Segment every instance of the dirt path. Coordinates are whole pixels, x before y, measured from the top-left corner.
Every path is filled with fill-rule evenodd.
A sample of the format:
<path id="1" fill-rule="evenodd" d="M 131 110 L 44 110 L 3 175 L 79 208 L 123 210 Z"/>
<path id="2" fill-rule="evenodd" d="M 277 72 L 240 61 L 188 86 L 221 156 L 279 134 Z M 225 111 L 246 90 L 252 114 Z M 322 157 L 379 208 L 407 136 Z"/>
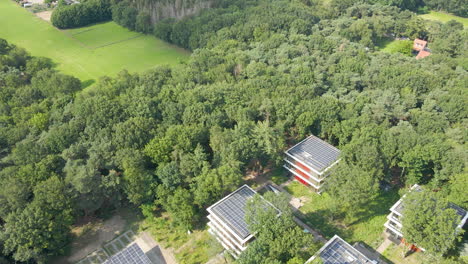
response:
<path id="1" fill-rule="evenodd" d="M 175 257 L 172 250 L 164 248 L 160 245 L 152 238 L 150 234 L 146 232 L 142 232 L 135 241 L 152 262 L 156 264 L 177 264 Z"/>
<path id="2" fill-rule="evenodd" d="M 52 11 L 45 11 L 41 12 L 35 13 L 35 15 L 44 20 L 48 22 L 50 22 L 51 17 L 52 13 Z"/>
<path id="3" fill-rule="evenodd" d="M 103 243 L 107 241 L 112 240 L 115 236 L 119 235 L 125 226 L 125 221 L 120 215 L 116 215 L 111 218 L 103 222 L 99 222 L 95 224 L 93 224 L 90 231 L 86 232 L 82 235 L 78 234 L 78 237 L 74 239 L 70 246 L 72 249 L 70 255 L 60 258 L 52 263 L 57 264 L 74 263 L 81 259 L 85 257 L 97 249 L 100 248 Z M 77 228 L 71 232 L 78 233 L 82 231 Z"/>
<path id="4" fill-rule="evenodd" d="M 376 249 L 377 252 L 381 254 L 392 244 L 392 241 L 388 240 L 390 239 L 385 238 L 385 239 L 381 245 Z"/>
<path id="5" fill-rule="evenodd" d="M 226 264 L 228 263 L 226 259 L 223 254 L 224 253 L 221 253 L 217 255 L 209 260 L 206 264 Z"/>

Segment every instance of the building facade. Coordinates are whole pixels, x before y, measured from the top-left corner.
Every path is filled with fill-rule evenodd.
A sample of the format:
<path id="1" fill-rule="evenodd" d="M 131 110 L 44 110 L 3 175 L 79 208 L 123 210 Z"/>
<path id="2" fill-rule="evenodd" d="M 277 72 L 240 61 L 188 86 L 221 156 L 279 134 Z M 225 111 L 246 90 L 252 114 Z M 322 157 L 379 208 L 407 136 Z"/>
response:
<path id="1" fill-rule="evenodd" d="M 311 187 L 316 192 L 320 193 L 324 184 L 326 178 L 330 173 L 330 169 L 339 162 L 340 151 L 333 146 L 313 135 L 312 135 L 292 147 L 285 152 L 285 161 L 284 166 L 294 177 L 297 180 L 303 184 Z"/>
<path id="2" fill-rule="evenodd" d="M 208 217 L 209 221 L 208 224 L 210 233 L 215 236 L 222 246 L 236 258 L 247 248 L 249 242 L 254 241 L 254 235 L 249 231 L 248 226 L 245 220 L 245 207 L 249 200 L 254 197 L 257 192 L 248 186 L 244 185 L 238 189 L 211 206 L 207 210 L 209 213 Z M 265 206 L 271 206 L 280 212 L 275 207 L 265 200 Z"/>

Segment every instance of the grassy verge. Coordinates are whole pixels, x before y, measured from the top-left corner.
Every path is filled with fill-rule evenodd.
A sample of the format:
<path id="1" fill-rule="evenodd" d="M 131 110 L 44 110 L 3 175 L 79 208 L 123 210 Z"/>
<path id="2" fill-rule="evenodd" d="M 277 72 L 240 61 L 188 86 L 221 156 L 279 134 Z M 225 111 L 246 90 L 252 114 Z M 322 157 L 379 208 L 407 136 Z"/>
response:
<path id="1" fill-rule="evenodd" d="M 272 170 L 268 176 L 269 179 L 274 183 L 278 185 L 280 185 L 290 179 L 290 176 L 285 169 L 281 166 L 280 166 L 272 169 Z"/>
<path id="2" fill-rule="evenodd" d="M 163 214 L 163 215 L 146 220 L 143 226 L 158 242 L 166 248 L 173 248 L 174 250 L 177 261 L 182 264 L 197 263 L 205 263 L 210 259 L 215 256 L 223 250 L 220 244 L 216 242 L 214 238 L 209 234 L 207 230 L 195 230 L 190 234 L 172 225 L 172 221 L 167 214 Z"/>
<path id="3" fill-rule="evenodd" d="M 383 256 L 395 264 L 415 264 L 430 263 L 425 261 L 423 253 L 419 252 L 415 252 L 406 257 L 403 257 L 404 254 L 406 250 L 403 246 L 398 246 L 394 244 L 392 244 L 383 252 Z"/>
<path id="4" fill-rule="evenodd" d="M 427 14 L 423 14 L 419 16 L 425 19 L 439 21 L 444 23 L 449 21 L 451 20 L 455 20 L 463 24 L 465 28 L 468 27 L 468 18 L 465 18 L 446 13 L 443 12 L 431 11 Z"/>
<path id="5" fill-rule="evenodd" d="M 112 22 L 104 23 L 77 29 L 61 31 L 9 0 L 1 0 L 0 5 L 0 36 L 12 43 L 22 47 L 35 56 L 43 56 L 51 58 L 58 66 L 58 70 L 75 76 L 83 80 L 94 80 L 103 75 L 113 76 L 123 69 L 135 72 L 143 71 L 162 64 L 176 64 L 187 59 L 189 54 L 188 52 L 166 43 L 152 36 L 132 32 Z"/>
<path id="6" fill-rule="evenodd" d="M 338 204 L 326 193 L 319 195 L 313 192 L 298 182 L 293 182 L 285 187 L 289 193 L 296 197 L 300 197 L 305 204 L 300 208 L 301 216 L 305 222 L 322 233 L 325 237 L 330 238 L 336 234 L 351 243 L 361 241 L 372 247 L 376 248 L 383 240 L 382 235 L 387 214 L 389 209 L 399 198 L 397 191 L 390 191 L 381 194 L 365 208 L 356 214 L 356 218 L 350 219 L 341 214 L 336 214 L 336 208 Z"/>

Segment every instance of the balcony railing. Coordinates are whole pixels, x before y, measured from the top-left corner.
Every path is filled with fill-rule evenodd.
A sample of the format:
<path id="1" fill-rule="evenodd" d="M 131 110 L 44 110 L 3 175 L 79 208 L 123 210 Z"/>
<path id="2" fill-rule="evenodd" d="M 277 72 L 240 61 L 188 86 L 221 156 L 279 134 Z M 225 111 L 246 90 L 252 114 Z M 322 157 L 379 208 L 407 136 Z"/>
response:
<path id="1" fill-rule="evenodd" d="M 316 186 L 318 189 L 321 184 L 321 182 L 316 179 L 315 176 L 311 176 L 310 174 L 305 172 L 299 168 L 294 166 L 291 164 L 287 162 L 284 165 L 287 169 L 296 175 L 298 175 L 300 176 L 312 184 Z"/>
<path id="2" fill-rule="evenodd" d="M 286 154 L 285 160 L 288 165 L 288 163 L 298 169 L 299 169 L 311 177 L 315 178 L 316 180 L 317 181 L 321 181 L 324 177 L 325 179 L 325 175 L 319 175 L 300 162 L 291 157 L 287 155 Z"/>

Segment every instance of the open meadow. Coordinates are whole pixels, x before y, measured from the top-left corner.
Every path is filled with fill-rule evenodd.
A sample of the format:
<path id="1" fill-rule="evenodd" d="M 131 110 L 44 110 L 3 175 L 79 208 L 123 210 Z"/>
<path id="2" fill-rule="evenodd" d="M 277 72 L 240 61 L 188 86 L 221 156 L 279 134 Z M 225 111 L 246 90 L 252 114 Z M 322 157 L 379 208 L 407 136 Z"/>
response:
<path id="1" fill-rule="evenodd" d="M 419 16 L 425 19 L 439 21 L 444 23 L 449 21 L 451 20 L 455 20 L 463 24 L 465 28 L 468 27 L 468 18 L 465 18 L 446 13 L 443 12 L 431 11 L 427 14 L 423 14 Z"/>
<path id="2" fill-rule="evenodd" d="M 152 36 L 133 32 L 112 22 L 103 23 L 81 28 L 61 31 L 9 0 L 0 0 L 0 37 L 12 43 L 24 48 L 34 56 L 42 56 L 51 58 L 57 65 L 57 69 L 64 73 L 73 75 L 84 81 L 94 79 L 104 75 L 112 76 L 124 69 L 134 72 L 143 71 L 162 64 L 176 64 L 187 59 L 190 53 L 184 50 L 168 44 Z"/>

